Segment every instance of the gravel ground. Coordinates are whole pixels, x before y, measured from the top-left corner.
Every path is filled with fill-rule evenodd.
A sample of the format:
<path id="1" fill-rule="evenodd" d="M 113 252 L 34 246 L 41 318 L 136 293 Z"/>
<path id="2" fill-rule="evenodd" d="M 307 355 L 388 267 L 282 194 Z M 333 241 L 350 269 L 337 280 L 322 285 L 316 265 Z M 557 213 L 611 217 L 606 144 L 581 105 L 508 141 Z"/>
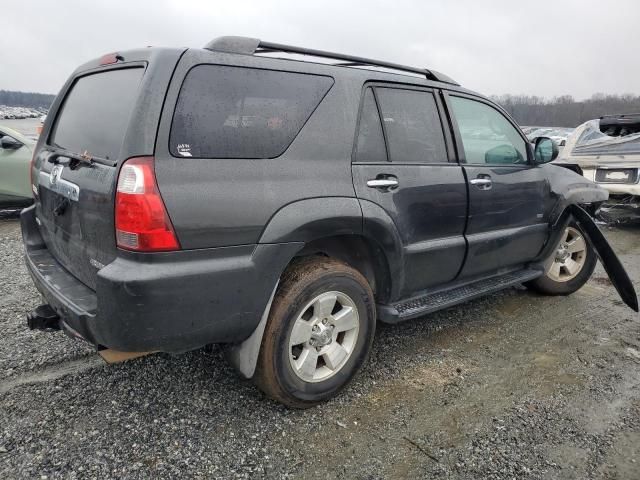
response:
<path id="1" fill-rule="evenodd" d="M 640 325 L 638 315 L 622 305 L 600 266 L 585 288 L 570 297 L 541 297 L 520 287 L 394 327 L 379 325 L 370 362 L 347 392 L 326 404 L 304 412 L 289 410 L 266 399 L 251 383 L 237 378 L 217 349 L 176 356 L 159 354 L 116 365 L 105 366 L 88 347 L 59 333 L 29 332 L 23 314 L 39 302 L 23 264 L 17 216 L 0 213 L 0 324 L 4 336 L 0 348 L 0 478 L 178 478 L 333 478 L 356 479 L 409 478 L 554 478 L 573 479 L 596 478 L 639 479 L 640 466 Z M 637 285 L 640 281 L 640 229 L 606 231 Z"/>

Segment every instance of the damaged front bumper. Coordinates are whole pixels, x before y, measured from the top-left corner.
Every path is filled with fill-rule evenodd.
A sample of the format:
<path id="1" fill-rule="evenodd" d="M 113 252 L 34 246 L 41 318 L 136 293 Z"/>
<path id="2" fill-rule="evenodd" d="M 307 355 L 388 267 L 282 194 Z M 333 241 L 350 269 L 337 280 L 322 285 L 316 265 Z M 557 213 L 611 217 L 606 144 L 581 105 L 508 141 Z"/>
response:
<path id="1" fill-rule="evenodd" d="M 638 313 L 638 299 L 634 286 L 620 261 L 602 233 L 594 222 L 591 216 L 582 207 L 601 205 L 609 199 L 609 193 L 602 186 L 588 180 L 576 172 L 559 165 L 548 164 L 542 166 L 549 169 L 547 176 L 550 181 L 551 193 L 558 199 L 551 217 L 551 229 L 549 238 L 545 246 L 540 253 L 537 260 L 544 262 L 553 252 L 566 228 L 573 219 L 577 222 L 588 241 L 592 245 L 611 281 L 626 305 Z"/>
<path id="2" fill-rule="evenodd" d="M 608 201 L 602 204 L 597 213 L 597 218 L 608 223 L 626 223 L 640 220 L 640 196 L 630 195 L 611 195 Z"/>
<path id="3" fill-rule="evenodd" d="M 586 165 L 575 163 L 558 162 L 557 165 L 577 173 L 606 190 L 609 194 L 608 199 L 598 204 L 598 210 L 593 212 L 598 219 L 608 223 L 625 223 L 640 220 L 640 174 L 640 165 L 632 164 L 618 165 L 590 164 Z M 613 181 L 607 181 L 607 175 L 629 176 L 627 183 L 617 183 Z"/>

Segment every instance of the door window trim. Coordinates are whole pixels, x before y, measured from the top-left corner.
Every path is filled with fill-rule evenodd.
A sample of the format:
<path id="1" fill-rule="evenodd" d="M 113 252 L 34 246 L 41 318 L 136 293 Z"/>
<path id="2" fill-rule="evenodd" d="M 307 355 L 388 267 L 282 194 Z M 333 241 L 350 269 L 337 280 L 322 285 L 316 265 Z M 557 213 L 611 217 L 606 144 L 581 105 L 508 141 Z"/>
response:
<path id="1" fill-rule="evenodd" d="M 380 103 L 378 97 L 377 89 L 372 87 L 371 86 L 371 90 L 378 115 L 378 120 L 380 124 L 383 135 L 383 140 L 385 148 L 387 163 L 391 163 L 390 147 L 389 146 L 388 135 L 386 126 L 383 120 L 383 115 L 381 110 Z M 363 104 L 364 106 L 364 96 L 366 96 L 366 89 L 364 89 Z M 360 132 L 358 128 L 358 137 Z"/>
<path id="2" fill-rule="evenodd" d="M 466 93 L 443 90 L 442 94 L 447 111 L 448 117 L 453 131 L 458 158 L 459 163 L 465 165 L 481 165 L 512 168 L 528 168 L 535 167 L 529 141 L 522 132 L 519 126 L 511 117 L 507 112 L 498 105 L 493 103 L 485 98 Z M 489 163 L 481 164 L 474 164 L 466 162 L 466 156 L 458 123 L 450 101 L 450 97 L 456 97 L 463 98 L 481 103 L 495 110 L 500 114 L 513 126 L 517 133 L 525 143 L 525 147 L 527 155 L 527 164 L 493 164 Z"/>
<path id="3" fill-rule="evenodd" d="M 453 135 L 446 119 L 448 118 L 446 113 L 445 106 L 440 98 L 442 91 L 436 88 L 416 85 L 386 82 L 374 81 L 372 82 L 365 82 L 362 87 L 357 121 L 354 136 L 351 158 L 352 164 L 361 165 L 379 164 L 384 165 L 388 164 L 403 165 L 430 166 L 436 166 L 449 165 L 452 163 L 458 163 L 456 157 L 454 148 Z M 440 162 L 393 162 L 390 156 L 386 128 L 382 119 L 382 114 L 379 103 L 376 88 L 388 88 L 398 90 L 410 90 L 430 93 L 433 95 L 444 138 L 445 149 L 448 161 Z M 360 162 L 356 161 L 356 150 L 365 97 L 367 88 L 371 88 L 372 90 L 378 113 L 379 120 L 383 131 L 383 136 L 387 158 L 387 162 Z"/>

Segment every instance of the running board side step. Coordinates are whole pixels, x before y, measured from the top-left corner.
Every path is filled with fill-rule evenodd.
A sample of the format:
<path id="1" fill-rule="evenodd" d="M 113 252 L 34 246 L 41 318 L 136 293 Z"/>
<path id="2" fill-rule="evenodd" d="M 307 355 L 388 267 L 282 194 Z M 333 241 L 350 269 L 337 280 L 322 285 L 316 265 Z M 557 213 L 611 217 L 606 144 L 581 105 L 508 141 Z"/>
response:
<path id="1" fill-rule="evenodd" d="M 385 323 L 396 323 L 411 319 L 465 302 L 487 294 L 493 293 L 515 285 L 535 279 L 543 274 L 542 270 L 525 269 L 494 277 L 460 285 L 414 297 L 391 305 L 377 305 L 378 318 Z"/>

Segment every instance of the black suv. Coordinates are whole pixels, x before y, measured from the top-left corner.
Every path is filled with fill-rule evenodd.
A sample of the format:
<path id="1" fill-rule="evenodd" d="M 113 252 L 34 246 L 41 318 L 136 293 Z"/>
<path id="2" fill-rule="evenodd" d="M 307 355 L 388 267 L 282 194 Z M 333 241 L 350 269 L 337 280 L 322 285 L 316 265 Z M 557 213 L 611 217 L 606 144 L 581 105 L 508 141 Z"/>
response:
<path id="1" fill-rule="evenodd" d="M 53 104 L 37 146 L 31 170 L 35 204 L 21 213 L 27 266 L 46 303 L 27 315 L 30 328 L 59 328 L 98 347 L 127 352 L 182 352 L 215 343 L 228 345 L 228 358 L 245 377 L 254 379 L 268 395 L 290 406 L 307 407 L 333 396 L 348 383 L 367 358 L 377 322 L 402 322 L 521 282 L 548 294 L 569 294 L 582 286 L 593 271 L 598 253 L 626 302 L 637 311 L 637 297 L 621 264 L 587 214 L 577 204 L 595 206 L 607 198 L 607 192 L 574 172 L 547 163 L 558 154 L 552 140 L 541 137 L 533 147 L 512 119 L 489 99 L 467 90 L 436 71 L 237 37 L 222 37 L 199 49 L 148 48 L 111 54 L 81 66 L 69 79 Z"/>

